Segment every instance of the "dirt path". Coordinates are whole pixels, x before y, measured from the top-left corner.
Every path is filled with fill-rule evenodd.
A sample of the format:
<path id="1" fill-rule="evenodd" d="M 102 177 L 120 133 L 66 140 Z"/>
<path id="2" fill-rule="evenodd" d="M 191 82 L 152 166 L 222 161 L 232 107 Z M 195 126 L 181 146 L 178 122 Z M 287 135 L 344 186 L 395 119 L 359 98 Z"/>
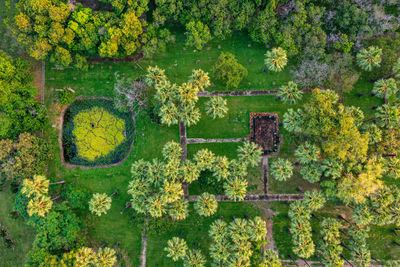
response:
<path id="1" fill-rule="evenodd" d="M 268 161 L 269 156 L 265 155 L 264 154 L 262 161 L 263 169 L 263 174 L 264 188 L 264 192 L 267 196 L 268 192 Z"/>
<path id="2" fill-rule="evenodd" d="M 141 263 L 141 267 L 146 267 L 146 260 L 147 244 L 146 227 L 143 229 L 141 242 L 142 246 L 142 249 L 140 259 Z"/>
<path id="3" fill-rule="evenodd" d="M 38 102 L 44 103 L 44 95 L 45 79 L 45 75 L 44 60 L 43 62 L 39 61 L 35 61 L 31 61 L 33 75 L 34 77 L 34 85 L 37 89 L 37 93 L 36 100 Z"/>
<path id="4" fill-rule="evenodd" d="M 262 202 L 281 201 L 292 201 L 301 200 L 305 197 L 301 194 L 265 194 L 261 195 L 248 195 L 242 200 L 236 202 Z M 217 201 L 222 202 L 234 202 L 234 201 L 223 195 L 216 195 L 215 197 Z M 196 195 L 191 195 L 189 196 L 184 196 L 190 201 L 196 201 L 196 199 L 200 196 Z"/>
<path id="5" fill-rule="evenodd" d="M 243 142 L 247 141 L 247 138 L 238 138 L 220 139 L 212 139 L 194 138 L 187 138 L 186 141 L 187 144 L 205 143 L 217 143 L 234 142 Z"/>

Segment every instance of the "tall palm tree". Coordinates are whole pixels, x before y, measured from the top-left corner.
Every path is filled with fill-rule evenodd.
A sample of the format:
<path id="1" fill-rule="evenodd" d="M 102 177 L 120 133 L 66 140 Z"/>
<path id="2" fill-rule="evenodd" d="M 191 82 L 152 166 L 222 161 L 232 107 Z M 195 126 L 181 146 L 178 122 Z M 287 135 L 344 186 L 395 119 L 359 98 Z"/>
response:
<path id="1" fill-rule="evenodd" d="M 45 217 L 45 215 L 49 212 L 51 208 L 53 203 L 49 197 L 45 195 L 40 195 L 36 196 L 30 200 L 27 206 L 27 211 L 29 216 L 31 216 L 35 214 L 40 217 Z"/>
<path id="2" fill-rule="evenodd" d="M 400 120 L 400 107 L 398 107 L 394 105 L 385 104 L 377 108 L 377 111 L 375 115 L 378 120 L 378 125 L 385 128 L 389 129 L 390 128 L 395 128 L 399 126 Z"/>
<path id="3" fill-rule="evenodd" d="M 212 168 L 213 174 L 217 179 L 220 182 L 225 181 L 231 174 L 229 169 L 230 165 L 230 162 L 226 156 L 217 156 L 215 160 L 215 162 Z"/>
<path id="4" fill-rule="evenodd" d="M 207 72 L 202 71 L 204 70 L 199 69 L 197 70 L 193 70 L 189 80 L 189 83 L 191 83 L 195 85 L 200 91 L 204 91 L 204 88 L 210 86 L 210 79 Z"/>
<path id="5" fill-rule="evenodd" d="M 227 223 L 220 219 L 215 221 L 211 224 L 209 232 L 209 236 L 214 240 L 216 241 L 225 239 L 228 235 L 229 233 L 228 231 L 228 227 Z"/>
<path id="6" fill-rule="evenodd" d="M 246 195 L 248 183 L 246 179 L 237 177 L 232 177 L 226 181 L 223 186 L 225 191 L 226 196 L 230 197 L 228 198 L 235 201 L 240 200 L 238 201 L 243 200 Z"/>
<path id="7" fill-rule="evenodd" d="M 390 96 L 395 94 L 398 92 L 399 88 L 398 88 L 396 80 L 392 78 L 388 78 L 390 79 L 381 79 L 376 82 L 375 83 L 372 92 L 377 96 L 384 99 L 386 105 L 387 103 L 388 105 L 388 100 Z"/>
<path id="8" fill-rule="evenodd" d="M 295 154 L 296 158 L 298 159 L 301 164 L 309 164 L 318 161 L 320 156 L 320 151 L 318 147 L 316 145 L 305 142 L 305 143 L 301 145 L 296 149 Z"/>
<path id="9" fill-rule="evenodd" d="M 148 203 L 147 207 L 149 214 L 153 217 L 158 218 L 162 216 L 162 215 L 166 213 L 166 204 L 162 198 L 158 195 L 155 195 L 148 199 Z"/>
<path id="10" fill-rule="evenodd" d="M 363 49 L 356 55 L 357 63 L 362 69 L 366 71 L 370 71 L 375 67 L 379 67 L 382 60 L 382 49 L 374 46 L 367 47 L 369 48 L 367 49 Z"/>
<path id="11" fill-rule="evenodd" d="M 165 74 L 165 71 L 157 66 L 154 67 L 150 66 L 149 65 L 146 76 L 145 81 L 148 85 L 149 86 L 153 86 L 166 80 L 167 80 L 167 78 Z"/>
<path id="12" fill-rule="evenodd" d="M 282 71 L 285 66 L 286 66 L 288 61 L 287 58 L 286 50 L 283 49 L 279 47 L 275 48 L 274 48 L 270 51 L 269 51 L 265 54 L 265 58 L 264 62 L 267 67 L 265 71 L 271 70 L 277 72 Z"/>
<path id="13" fill-rule="evenodd" d="M 316 190 L 311 190 L 313 191 L 309 191 L 305 192 L 304 196 L 304 200 L 305 204 L 312 212 L 315 211 L 316 211 L 322 208 L 326 202 L 326 199 L 322 191 Z"/>
<path id="14" fill-rule="evenodd" d="M 181 180 L 189 184 L 197 180 L 200 176 L 200 171 L 196 164 L 192 161 L 190 160 L 186 160 L 180 169 Z"/>
<path id="15" fill-rule="evenodd" d="M 45 176 L 39 175 L 34 175 L 33 179 L 24 179 L 23 182 L 23 186 L 21 190 L 21 193 L 25 194 L 29 199 L 31 196 L 48 195 L 49 181 Z"/>
<path id="16" fill-rule="evenodd" d="M 267 230 L 266 223 L 266 222 L 259 217 L 258 216 L 251 220 L 249 221 L 248 226 L 249 224 L 250 239 L 255 242 L 261 241 L 266 239 Z"/>
<path id="17" fill-rule="evenodd" d="M 277 96 L 281 98 L 281 100 L 285 103 L 293 104 L 295 103 L 302 98 L 303 92 L 299 89 L 298 88 L 297 84 L 292 81 L 289 81 L 287 85 L 282 85 L 284 86 L 279 87 L 278 91 Z"/>
<path id="18" fill-rule="evenodd" d="M 168 245 L 164 250 L 168 253 L 167 256 L 168 257 L 172 258 L 173 261 L 183 260 L 186 256 L 188 249 L 188 247 L 185 240 L 178 237 L 173 237 L 172 239 L 168 240 Z"/>
<path id="19" fill-rule="evenodd" d="M 285 181 L 290 178 L 293 174 L 293 165 L 290 161 L 286 159 L 278 158 L 278 159 L 272 162 L 271 165 L 271 173 L 274 178 L 279 181 Z"/>
<path id="20" fill-rule="evenodd" d="M 184 260 L 184 267 L 201 267 L 205 266 L 206 261 L 204 256 L 203 255 L 200 250 L 196 249 L 197 250 L 188 250 L 188 251 Z"/>
<path id="21" fill-rule="evenodd" d="M 198 151 L 197 152 L 194 156 L 194 160 L 196 163 L 198 168 L 201 170 L 211 169 L 215 161 L 215 154 L 207 149 L 202 149 Z"/>
<path id="22" fill-rule="evenodd" d="M 94 193 L 89 203 L 89 209 L 90 211 L 98 216 L 100 216 L 103 214 L 107 214 L 107 212 L 111 207 L 112 198 L 108 196 L 104 193 Z"/>
<path id="23" fill-rule="evenodd" d="M 205 107 L 206 112 L 210 117 L 214 119 L 219 118 L 223 118 L 226 114 L 228 112 L 227 101 L 221 97 L 219 96 L 215 96 L 217 97 L 211 97 L 209 101 L 206 102 Z"/>
<path id="24" fill-rule="evenodd" d="M 183 220 L 187 218 L 188 214 L 188 210 L 189 204 L 187 200 L 182 199 L 169 204 L 169 215 L 175 220 Z"/>
<path id="25" fill-rule="evenodd" d="M 97 260 L 97 256 L 95 252 L 94 252 L 92 248 L 85 247 L 81 247 L 75 254 L 75 262 L 74 266 L 83 266 L 81 267 L 91 266 L 95 265 L 95 264 Z"/>
<path id="26" fill-rule="evenodd" d="M 215 266 L 221 266 L 219 267 L 227 266 L 225 265 L 232 254 L 229 242 L 225 239 L 218 239 L 220 240 L 215 240 L 215 242 L 210 245 L 210 255 L 213 260 L 214 260 L 215 264 Z"/>
<path id="27" fill-rule="evenodd" d="M 184 194 L 182 186 L 182 184 L 176 181 L 168 181 L 166 180 L 160 190 L 161 196 L 161 197 L 165 203 L 172 203 L 179 200 Z"/>
<path id="28" fill-rule="evenodd" d="M 262 157 L 261 158 L 262 153 L 262 149 L 255 143 L 251 142 L 244 142 L 243 145 L 238 148 L 238 156 L 239 160 L 245 162 L 249 165 L 253 167 L 255 167 L 260 164 Z"/>
<path id="29" fill-rule="evenodd" d="M 260 262 L 259 267 L 282 267 L 282 263 L 280 262 L 279 257 L 275 251 L 271 249 L 266 249 L 268 250 L 265 250 L 263 259 L 261 263 Z"/>
<path id="30" fill-rule="evenodd" d="M 302 128 L 304 124 L 303 115 L 303 113 L 301 109 L 299 109 L 296 111 L 290 108 L 286 112 L 283 117 L 283 125 L 286 130 L 291 133 L 298 133 L 302 131 Z"/>
<path id="31" fill-rule="evenodd" d="M 117 260 L 117 258 L 115 250 L 111 248 L 106 247 L 104 248 L 100 248 L 97 253 L 96 267 L 97 266 L 108 267 L 112 267 L 116 264 Z"/>
<path id="32" fill-rule="evenodd" d="M 217 210 L 218 204 L 216 200 L 214 195 L 213 195 L 206 192 L 197 198 L 197 199 L 194 205 L 195 208 L 200 216 L 204 216 L 207 217 L 213 215 Z"/>

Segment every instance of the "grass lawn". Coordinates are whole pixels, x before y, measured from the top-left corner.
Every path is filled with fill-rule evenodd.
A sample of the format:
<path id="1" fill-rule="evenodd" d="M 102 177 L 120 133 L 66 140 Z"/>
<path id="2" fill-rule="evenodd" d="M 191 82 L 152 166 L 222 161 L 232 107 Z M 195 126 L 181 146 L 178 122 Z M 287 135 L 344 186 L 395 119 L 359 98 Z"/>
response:
<path id="1" fill-rule="evenodd" d="M 208 235 L 209 226 L 216 220 L 222 216 L 224 221 L 228 223 L 232 221 L 232 216 L 238 218 L 242 218 L 246 215 L 250 218 L 257 216 L 261 216 L 260 212 L 254 204 L 247 203 L 224 202 L 219 204 L 217 213 L 215 215 L 208 217 L 199 216 L 193 208 L 193 203 L 190 204 L 190 214 L 187 219 L 181 222 L 177 222 L 171 225 L 168 225 L 158 230 L 162 233 L 156 234 L 149 232 L 148 236 L 147 259 L 147 266 L 155 266 L 159 267 L 164 266 L 183 266 L 182 261 L 178 262 L 174 262 L 166 256 L 168 254 L 163 250 L 167 245 L 168 240 L 175 236 L 180 236 L 180 234 L 183 230 L 182 238 L 185 239 L 190 249 L 194 249 L 194 244 L 196 241 L 201 252 L 208 257 L 208 250 L 211 240 Z"/>
<path id="2" fill-rule="evenodd" d="M 15 199 L 15 194 L 11 193 L 8 183 L 2 187 L 2 191 L 0 191 L 0 221 L 1 225 L 7 229 L 9 234 L 11 238 L 14 242 L 15 248 L 8 248 L 5 243 L 3 238 L 0 237 L 0 260 L 1 266 L 23 266 L 25 262 L 26 255 L 32 246 L 33 240 L 36 233 L 35 229 L 31 227 L 26 225 L 23 218 L 13 218 L 11 214 Z"/>

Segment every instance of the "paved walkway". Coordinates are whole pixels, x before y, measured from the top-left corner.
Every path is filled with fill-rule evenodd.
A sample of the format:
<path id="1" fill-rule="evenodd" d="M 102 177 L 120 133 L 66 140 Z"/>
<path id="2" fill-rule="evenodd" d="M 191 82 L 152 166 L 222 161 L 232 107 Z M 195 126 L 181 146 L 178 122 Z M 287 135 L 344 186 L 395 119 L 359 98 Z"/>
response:
<path id="1" fill-rule="evenodd" d="M 199 92 L 198 95 L 199 97 L 203 97 L 222 96 L 247 96 L 266 95 L 276 95 L 278 91 L 274 90 L 250 90 L 248 91 L 215 91 L 211 92 L 207 91 Z"/>
<path id="2" fill-rule="evenodd" d="M 301 200 L 304 198 L 303 194 L 265 194 L 261 195 L 248 195 L 242 200 L 236 202 L 249 202 L 260 201 L 264 202 L 279 201 L 292 201 Z M 227 197 L 227 196 L 223 195 L 216 195 L 215 197 L 217 201 L 222 202 L 235 202 Z M 196 201 L 196 199 L 200 196 L 196 195 L 192 195 L 188 196 L 185 196 L 186 199 L 190 201 Z"/>
<path id="3" fill-rule="evenodd" d="M 186 141 L 187 144 L 204 143 L 217 143 L 234 142 L 243 142 L 247 141 L 247 138 L 238 138 L 220 139 L 212 139 L 194 138 L 187 138 Z"/>

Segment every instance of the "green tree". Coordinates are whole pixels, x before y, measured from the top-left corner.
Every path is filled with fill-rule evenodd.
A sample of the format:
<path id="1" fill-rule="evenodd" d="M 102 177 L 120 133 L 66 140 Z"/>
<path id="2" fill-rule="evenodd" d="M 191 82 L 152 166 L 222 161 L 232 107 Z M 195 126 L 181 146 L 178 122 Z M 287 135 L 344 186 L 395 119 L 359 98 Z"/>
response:
<path id="1" fill-rule="evenodd" d="M 213 67 L 212 71 L 216 76 L 217 78 L 225 83 L 227 88 L 237 88 L 242 80 L 246 77 L 248 73 L 246 68 L 238 62 L 234 55 L 230 53 L 226 53 L 222 52 L 218 58 L 214 66 Z"/>
<path id="2" fill-rule="evenodd" d="M 196 249 L 197 250 L 188 250 L 184 259 L 184 266 L 187 267 L 201 267 L 205 266 L 206 260 L 200 250 Z"/>
<path id="3" fill-rule="evenodd" d="M 186 31 L 187 39 L 185 45 L 189 46 L 193 46 L 197 49 L 201 50 L 205 44 L 209 42 L 212 39 L 208 26 L 200 21 L 195 21 L 193 20 L 186 24 Z"/>
<path id="4" fill-rule="evenodd" d="M 374 83 L 374 86 L 372 92 L 377 96 L 384 99 L 386 105 L 387 104 L 391 95 L 396 95 L 399 89 L 396 82 L 397 81 L 392 78 L 388 78 L 390 79 L 381 79 Z"/>
<path id="5" fill-rule="evenodd" d="M 380 127 L 388 129 L 389 128 L 397 128 L 400 123 L 400 107 L 393 105 L 385 104 L 377 108 L 377 111 L 375 115 L 377 119 L 377 123 Z"/>
<path id="6" fill-rule="evenodd" d="M 279 259 L 279 257 L 275 251 L 271 249 L 267 249 L 265 252 L 263 260 L 259 265 L 259 267 L 281 267 L 283 266 Z"/>
<path id="7" fill-rule="evenodd" d="M 174 237 L 168 241 L 168 246 L 165 248 L 163 249 L 168 253 L 167 256 L 171 258 L 172 258 L 173 261 L 176 261 L 185 259 L 188 249 L 187 245 L 185 240 L 182 239 L 177 237 Z"/>
<path id="8" fill-rule="evenodd" d="M 304 196 L 304 200 L 303 200 L 306 206 L 308 206 L 311 210 L 312 211 L 316 211 L 322 208 L 326 202 L 326 199 L 322 191 L 314 190 L 310 191 L 305 192 Z"/>
<path id="9" fill-rule="evenodd" d="M 27 196 L 29 198 L 32 196 L 48 195 L 49 181 L 45 176 L 38 175 L 34 175 L 33 179 L 24 179 L 23 182 L 23 187 L 21 188 L 21 192 Z"/>
<path id="10" fill-rule="evenodd" d="M 279 158 L 271 163 L 271 173 L 274 178 L 279 181 L 285 181 L 290 178 L 293 174 L 293 167 L 292 163 L 289 160 L 285 159 Z"/>
<path id="11" fill-rule="evenodd" d="M 47 213 L 51 210 L 53 203 L 50 198 L 50 197 L 43 195 L 39 195 L 37 196 L 36 196 L 30 200 L 27 206 L 27 211 L 29 215 L 30 216 L 31 216 L 35 214 L 40 217 L 45 217 Z"/>
<path id="12" fill-rule="evenodd" d="M 298 88 L 297 84 L 292 81 L 289 81 L 287 85 L 282 85 L 284 86 L 279 87 L 278 91 L 277 96 L 280 97 L 283 102 L 286 103 L 294 104 L 295 103 L 302 98 L 302 91 L 299 89 Z"/>
<path id="13" fill-rule="evenodd" d="M 209 101 L 206 102 L 205 107 L 206 112 L 210 117 L 214 119 L 219 118 L 223 118 L 226 114 L 228 112 L 227 101 L 221 97 L 211 97 Z"/>
<path id="14" fill-rule="evenodd" d="M 344 261 L 341 256 L 343 249 L 341 245 L 340 233 L 339 229 L 343 226 L 336 220 L 331 218 L 327 218 L 322 221 L 321 225 L 321 229 L 320 233 L 322 237 L 322 240 L 320 246 L 322 253 L 322 257 L 324 262 L 326 266 L 344 266 Z"/>
<path id="15" fill-rule="evenodd" d="M 261 160 L 262 150 L 257 144 L 250 142 L 244 142 L 243 145 L 238 148 L 238 156 L 239 160 L 246 163 L 246 165 L 249 165 L 253 167 L 258 166 Z"/>
<path id="16" fill-rule="evenodd" d="M 283 119 L 283 123 L 284 127 L 288 132 L 293 133 L 298 133 L 302 132 L 303 129 L 302 129 L 304 121 L 303 120 L 302 110 L 299 109 L 296 111 L 292 109 L 288 109 L 286 113 L 284 114 Z"/>
<path id="17" fill-rule="evenodd" d="M 248 183 L 246 179 L 235 177 L 228 179 L 226 183 L 224 183 L 224 187 L 225 193 L 230 199 L 235 201 L 240 200 L 238 201 L 243 200 L 246 195 Z"/>
<path id="18" fill-rule="evenodd" d="M 267 66 L 267 70 L 271 70 L 275 72 L 279 72 L 283 70 L 283 69 L 287 64 L 288 60 L 287 59 L 286 50 L 285 50 L 280 47 L 276 47 L 278 48 L 274 48 L 266 53 L 265 56 L 264 64 Z"/>
<path id="19" fill-rule="evenodd" d="M 90 211 L 98 216 L 100 216 L 103 214 L 107 214 L 107 211 L 111 208 L 111 204 L 112 200 L 111 197 L 107 196 L 107 194 L 103 193 L 94 193 L 89 203 L 89 209 Z"/>
<path id="20" fill-rule="evenodd" d="M 93 249 L 86 247 L 81 247 L 75 254 L 75 264 L 78 266 L 91 266 L 95 264 L 97 260 L 97 256 Z"/>
<path id="21" fill-rule="evenodd" d="M 194 206 L 200 216 L 203 216 L 207 217 L 212 215 L 216 213 L 218 206 L 218 204 L 216 200 L 214 195 L 213 195 L 206 192 L 197 198 L 197 199 Z"/>
<path id="22" fill-rule="evenodd" d="M 315 145 L 305 142 L 305 143 L 301 145 L 296 149 L 295 154 L 295 155 L 301 164 L 307 164 L 314 163 L 318 161 L 320 157 L 320 152 L 319 148 Z"/>
<path id="23" fill-rule="evenodd" d="M 210 169 L 213 167 L 216 157 L 215 159 L 215 154 L 207 149 L 202 149 L 198 151 L 197 151 L 193 158 L 197 165 L 200 170 L 203 170 Z"/>
<path id="24" fill-rule="evenodd" d="M 379 67 L 382 60 L 382 49 L 374 46 L 371 46 L 367 48 L 369 49 L 363 49 L 358 53 L 356 57 L 357 59 L 357 63 L 360 67 L 361 68 L 366 71 L 370 71 L 375 67 Z"/>

